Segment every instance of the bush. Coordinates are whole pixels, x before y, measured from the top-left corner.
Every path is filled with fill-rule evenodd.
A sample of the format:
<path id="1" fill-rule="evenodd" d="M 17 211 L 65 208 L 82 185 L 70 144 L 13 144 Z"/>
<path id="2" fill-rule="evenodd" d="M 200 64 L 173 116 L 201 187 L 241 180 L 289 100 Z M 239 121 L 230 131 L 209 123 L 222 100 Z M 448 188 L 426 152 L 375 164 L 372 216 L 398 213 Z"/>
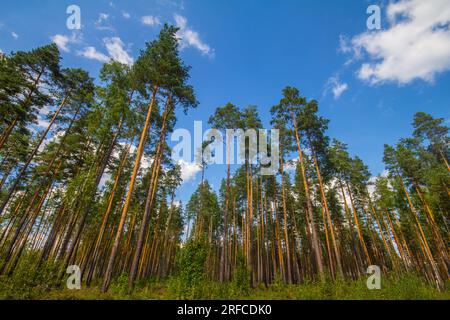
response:
<path id="1" fill-rule="evenodd" d="M 16 268 L 10 277 L 4 275 L 0 277 L 0 299 L 37 299 L 44 295 L 49 291 L 60 285 L 58 278 L 60 268 L 60 264 L 49 262 L 43 263 L 38 270 L 35 270 L 35 264 L 37 259 L 36 254 L 24 254 L 21 258 Z"/>
<path id="2" fill-rule="evenodd" d="M 235 272 L 231 283 L 230 294 L 229 298 L 237 298 L 243 296 L 248 296 L 250 292 L 250 274 L 245 264 L 245 259 L 241 253 L 237 258 L 237 267 Z"/>
<path id="3" fill-rule="evenodd" d="M 207 253 L 207 247 L 201 239 L 199 240 L 189 240 L 183 248 L 178 253 L 176 264 L 176 275 L 169 280 L 169 289 L 171 293 L 175 295 L 176 298 L 183 299 L 197 299 L 202 297 L 202 287 L 205 281 L 205 265 Z"/>
<path id="4" fill-rule="evenodd" d="M 128 277 L 128 273 L 124 273 L 119 276 L 112 279 L 109 290 L 114 294 L 121 295 L 127 295 L 129 292 Z"/>

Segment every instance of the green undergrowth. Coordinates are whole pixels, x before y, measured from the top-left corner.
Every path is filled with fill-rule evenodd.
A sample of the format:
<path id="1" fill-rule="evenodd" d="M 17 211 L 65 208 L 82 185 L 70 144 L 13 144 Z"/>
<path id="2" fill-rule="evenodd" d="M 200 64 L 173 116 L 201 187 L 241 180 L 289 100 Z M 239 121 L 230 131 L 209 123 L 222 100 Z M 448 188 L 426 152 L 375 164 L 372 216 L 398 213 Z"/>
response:
<path id="1" fill-rule="evenodd" d="M 89 288 L 83 287 L 78 290 L 71 290 L 60 287 L 53 287 L 42 284 L 36 284 L 29 280 L 23 278 L 18 283 L 15 277 L 8 279 L 0 276 L 0 299 L 62 299 L 66 300 L 79 299 L 95 300 L 100 299 L 123 300 L 134 299 L 138 300 L 169 299 L 196 299 L 277 300 L 281 299 L 294 300 L 406 300 L 433 299 L 450 300 L 450 292 L 448 282 L 445 290 L 440 291 L 413 275 L 408 274 L 397 279 L 386 278 L 382 280 L 381 289 L 368 290 L 365 280 L 351 281 L 340 281 L 334 282 L 328 281 L 323 283 L 309 282 L 297 285 L 287 285 L 280 282 L 275 282 L 267 287 L 260 285 L 255 288 L 243 288 L 234 282 L 224 283 L 205 281 L 189 290 L 179 284 L 177 278 L 171 278 L 165 281 L 149 280 L 137 285 L 133 292 L 129 293 L 123 277 L 114 280 L 108 292 L 104 294 L 100 292 L 100 284 L 96 284 Z"/>
<path id="2" fill-rule="evenodd" d="M 189 254 L 180 255 L 177 262 L 178 268 L 176 275 L 166 279 L 144 279 L 139 281 L 131 292 L 128 287 L 128 275 L 124 274 L 113 279 L 107 293 L 100 293 L 101 283 L 94 281 L 89 289 L 82 283 L 81 289 L 70 290 L 66 288 L 65 277 L 61 282 L 58 278 L 61 268 L 59 264 L 44 264 L 37 269 L 33 267 L 36 257 L 29 255 L 20 262 L 11 276 L 0 276 L 0 299 L 122 299 L 235 299 L 264 300 L 281 299 L 304 300 L 368 300 L 379 299 L 400 300 L 433 299 L 450 300 L 450 281 L 447 281 L 445 288 L 440 291 L 413 273 L 382 275 L 381 282 L 381 289 L 368 290 L 365 277 L 355 281 L 329 280 L 323 282 L 311 281 L 305 281 L 301 284 L 287 285 L 277 276 L 269 286 L 261 284 L 254 288 L 249 287 L 250 278 L 243 259 L 239 259 L 237 269 L 234 277 L 230 282 L 222 283 L 207 280 L 201 267 L 204 258 L 202 253 L 204 248 L 196 244 L 190 244 Z"/>

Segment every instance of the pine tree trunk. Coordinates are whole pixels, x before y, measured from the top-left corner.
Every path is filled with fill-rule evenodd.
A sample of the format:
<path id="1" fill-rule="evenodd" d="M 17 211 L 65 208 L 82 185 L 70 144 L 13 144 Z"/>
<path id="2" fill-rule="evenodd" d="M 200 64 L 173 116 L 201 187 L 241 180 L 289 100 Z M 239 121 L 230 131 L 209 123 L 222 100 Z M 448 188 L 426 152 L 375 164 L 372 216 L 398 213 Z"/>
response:
<path id="1" fill-rule="evenodd" d="M 149 185 L 144 213 L 140 229 L 136 248 L 131 267 L 129 278 L 129 285 L 132 289 L 137 273 L 138 265 L 141 258 L 142 250 L 147 227 L 149 222 L 150 217 L 150 213 L 152 209 L 153 205 L 153 201 L 156 193 L 157 185 L 161 161 L 163 150 L 163 146 L 165 135 L 166 127 L 169 115 L 172 110 L 171 97 L 169 97 L 165 108 L 162 123 L 162 125 L 159 142 L 157 148 L 155 159 L 153 166 L 152 174 Z"/>
<path id="2" fill-rule="evenodd" d="M 322 258 L 321 254 L 320 245 L 314 218 L 313 210 L 311 202 L 309 187 L 307 180 L 306 173 L 305 165 L 303 157 L 303 152 L 301 146 L 300 136 L 295 117 L 293 114 L 292 118 L 294 126 L 294 131 L 297 144 L 301 170 L 303 178 L 303 183 L 305 191 L 307 207 L 307 213 L 309 217 L 310 227 L 311 225 L 312 245 L 314 254 L 319 274 L 320 279 L 323 280 L 324 278 L 324 274 Z"/>
<path id="3" fill-rule="evenodd" d="M 25 173 L 34 157 L 38 151 L 41 145 L 44 141 L 50 129 L 66 102 L 68 96 L 66 95 L 62 101 L 59 107 L 55 113 L 46 129 L 42 135 L 38 143 L 35 147 L 32 152 L 28 157 L 24 165 L 20 171 L 17 175 L 14 181 L 8 190 L 8 192 L 5 198 L 0 206 L 0 214 L 1 216 L 4 210 L 12 195 Z"/>
<path id="4" fill-rule="evenodd" d="M 340 253 L 338 247 L 332 221 L 331 216 L 328 205 L 328 201 L 327 201 L 324 189 L 320 168 L 318 164 L 317 158 L 314 153 L 313 156 L 319 183 L 320 190 L 323 203 L 325 211 L 326 218 L 324 218 L 324 223 L 328 222 L 330 230 L 333 247 L 334 252 L 337 263 L 339 275 L 344 278 L 343 270 Z"/>
<path id="5" fill-rule="evenodd" d="M 36 89 L 45 70 L 45 67 L 42 67 L 32 85 L 27 95 L 27 96 L 22 105 L 22 109 L 25 110 L 28 108 L 31 101 L 32 96 Z M 2 134 L 0 137 L 0 150 L 1 150 L 12 132 L 15 127 L 18 123 L 19 120 L 19 116 L 16 116 L 16 117 Z M 0 210 L 0 214 L 1 212 L 3 210 Z"/>
<path id="6" fill-rule="evenodd" d="M 112 190 L 108 201 L 108 205 L 104 213 L 102 218 L 102 222 L 97 236 L 92 255 L 92 267 L 89 269 L 86 281 L 89 284 L 92 276 L 93 269 L 97 263 L 99 252 L 100 247 L 106 227 L 110 213 L 112 208 L 115 196 L 119 183 L 122 173 L 124 167 L 128 156 L 131 145 L 131 141 L 127 146 L 122 155 L 121 158 Z"/>
<path id="7" fill-rule="evenodd" d="M 414 206 L 411 199 L 409 192 L 406 187 L 401 176 L 398 175 L 399 179 L 401 183 L 409 204 L 411 212 L 415 219 L 418 228 L 420 232 L 420 238 L 419 240 L 423 243 L 426 255 L 429 261 L 433 271 L 436 284 L 437 284 L 438 288 L 442 289 L 444 284 L 442 279 L 436 262 L 432 254 L 427 240 L 419 220 L 418 215 Z"/>
<path id="8" fill-rule="evenodd" d="M 288 222 L 287 213 L 286 194 L 286 190 L 284 172 L 284 165 L 282 148 L 280 145 L 280 169 L 281 177 L 282 199 L 283 216 L 284 224 L 284 234 L 286 250 L 287 263 L 286 275 L 286 279 L 287 283 L 292 284 L 292 274 L 291 267 L 292 265 L 290 251 L 290 246 L 288 234 Z"/>
<path id="9" fill-rule="evenodd" d="M 121 217 L 114 241 L 111 253 L 108 262 L 107 270 L 106 270 L 102 287 L 102 291 L 103 293 L 107 291 L 110 283 L 114 265 L 115 260 L 119 245 L 122 232 L 125 222 L 134 189 L 135 182 L 140 165 L 141 160 L 145 143 L 147 138 L 147 134 L 149 129 L 149 125 L 153 108 L 156 101 L 156 96 L 158 89 L 156 86 L 153 91 L 152 97 L 148 107 L 148 110 L 145 123 L 141 135 L 134 166 L 125 203 L 122 212 Z"/>

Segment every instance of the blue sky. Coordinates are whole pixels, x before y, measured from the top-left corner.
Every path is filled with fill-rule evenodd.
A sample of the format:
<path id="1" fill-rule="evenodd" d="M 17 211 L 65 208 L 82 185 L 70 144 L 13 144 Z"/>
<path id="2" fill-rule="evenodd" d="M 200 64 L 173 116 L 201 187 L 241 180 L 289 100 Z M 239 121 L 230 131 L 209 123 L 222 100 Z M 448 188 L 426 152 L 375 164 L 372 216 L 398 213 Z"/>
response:
<path id="1" fill-rule="evenodd" d="M 318 99 L 321 114 L 331 120 L 328 134 L 347 143 L 352 154 L 361 156 L 374 176 L 383 171 L 382 154 L 384 143 L 393 144 L 401 137 L 410 136 L 412 116 L 416 111 L 425 111 L 436 117 L 450 118 L 450 33 L 448 26 L 450 19 L 450 4 L 448 0 L 419 1 L 320 1 L 278 1 L 236 0 L 210 1 L 206 0 L 186 1 L 167 0 L 105 1 L 15 1 L 3 0 L 0 15 L 0 49 L 4 52 L 25 50 L 54 41 L 60 45 L 64 67 L 82 67 L 96 77 L 102 61 L 110 57 L 131 63 L 138 55 L 145 42 L 154 39 L 163 22 L 181 25 L 181 54 L 186 63 L 192 66 L 191 77 L 200 105 L 186 116 L 180 113 L 177 127 L 192 129 L 194 120 L 206 121 L 215 108 L 231 102 L 241 107 L 257 105 L 266 128 L 270 128 L 269 108 L 280 100 L 282 88 L 288 85 L 298 87 L 305 97 Z M 73 3 L 81 8 L 81 30 L 75 32 L 66 28 L 66 8 Z M 371 31 L 366 28 L 367 8 L 371 3 L 381 7 L 381 30 Z M 201 177 L 199 173 L 184 182 L 177 194 L 185 203 Z M 226 167 L 217 165 L 207 170 L 207 177 L 216 189 L 225 173 Z M 196 171 L 191 167 L 186 167 L 185 174 Z"/>

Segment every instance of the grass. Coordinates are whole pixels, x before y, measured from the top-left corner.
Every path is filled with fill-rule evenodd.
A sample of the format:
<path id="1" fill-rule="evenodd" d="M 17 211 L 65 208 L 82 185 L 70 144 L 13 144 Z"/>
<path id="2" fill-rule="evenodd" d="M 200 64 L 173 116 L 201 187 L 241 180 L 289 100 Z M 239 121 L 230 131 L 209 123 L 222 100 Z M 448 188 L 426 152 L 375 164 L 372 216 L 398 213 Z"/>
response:
<path id="1" fill-rule="evenodd" d="M 244 266 L 239 267 L 234 279 L 227 283 L 212 282 L 206 280 L 202 270 L 192 267 L 194 261 L 191 256 L 186 256 L 186 261 L 176 276 L 164 280 L 152 279 L 141 280 L 130 294 L 128 287 L 128 278 L 127 273 L 113 279 L 108 292 L 104 294 L 100 292 L 101 282 L 93 282 L 91 288 L 83 287 L 79 290 L 70 290 L 66 288 L 65 279 L 61 282 L 57 279 L 61 269 L 60 264 L 50 263 L 45 263 L 37 270 L 32 267 L 36 257 L 29 255 L 19 264 L 11 277 L 0 276 L 0 299 L 32 299 L 61 300 L 85 299 L 92 300 L 103 299 L 116 300 L 203 299 L 258 300 L 394 300 L 414 300 L 429 299 L 450 300 L 450 281 L 447 281 L 445 288 L 441 291 L 426 282 L 420 276 L 410 273 L 381 275 L 381 289 L 368 290 L 365 277 L 355 281 L 346 281 L 342 280 L 318 282 L 310 281 L 295 285 L 286 285 L 278 276 L 268 287 L 261 285 L 255 288 L 249 288 L 249 276 Z M 198 265 L 203 265 L 201 260 Z"/>
<path id="2" fill-rule="evenodd" d="M 190 297 L 184 290 L 182 295 L 179 289 L 174 283 L 175 278 L 164 282 L 153 280 L 138 284 L 133 293 L 129 294 L 122 278 L 115 279 L 107 293 L 101 294 L 98 283 L 91 288 L 83 288 L 79 290 L 59 289 L 41 285 L 30 287 L 23 286 L 23 282 L 14 287 L 13 279 L 0 278 L 0 299 L 13 299 L 80 300 L 86 299 L 91 300 L 103 299 L 116 300 L 125 300 L 134 299 L 138 300 L 196 298 L 201 299 L 272 300 L 286 299 L 291 300 L 414 300 L 430 299 L 450 300 L 450 292 L 448 282 L 445 290 L 439 291 L 416 276 L 411 274 L 406 274 L 399 278 L 389 277 L 383 277 L 380 290 L 368 290 L 364 279 L 353 281 L 341 281 L 333 282 L 329 281 L 322 283 L 309 282 L 299 285 L 286 285 L 278 281 L 267 287 L 261 285 L 256 288 L 243 289 L 233 283 L 223 284 L 215 282 L 203 282 Z"/>

